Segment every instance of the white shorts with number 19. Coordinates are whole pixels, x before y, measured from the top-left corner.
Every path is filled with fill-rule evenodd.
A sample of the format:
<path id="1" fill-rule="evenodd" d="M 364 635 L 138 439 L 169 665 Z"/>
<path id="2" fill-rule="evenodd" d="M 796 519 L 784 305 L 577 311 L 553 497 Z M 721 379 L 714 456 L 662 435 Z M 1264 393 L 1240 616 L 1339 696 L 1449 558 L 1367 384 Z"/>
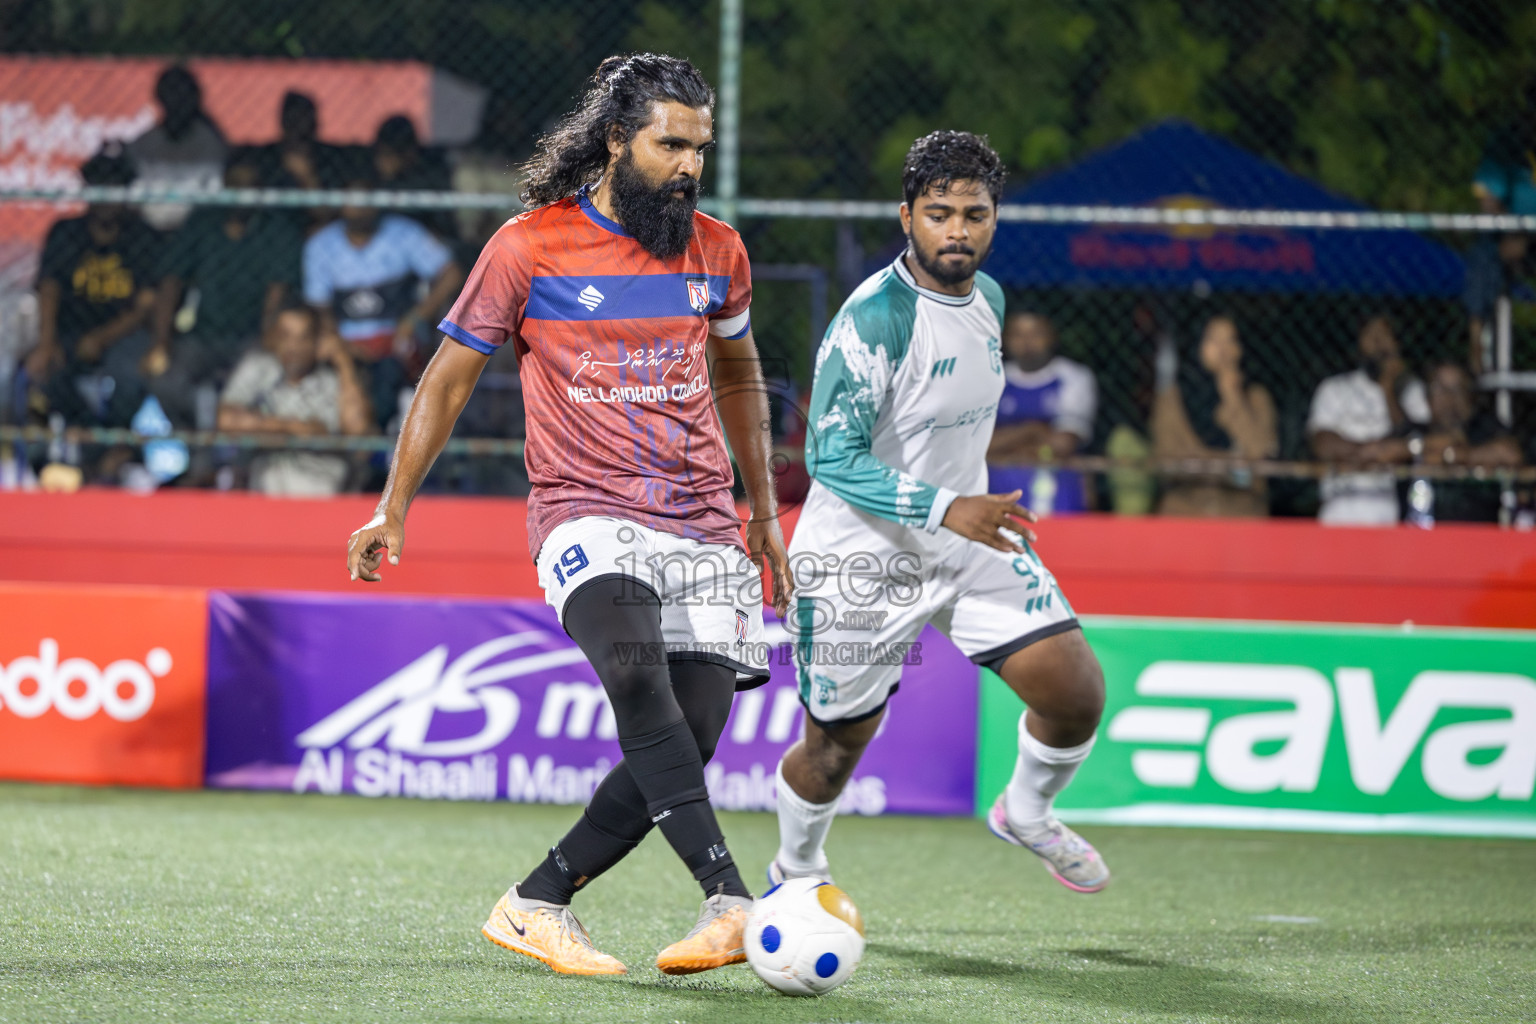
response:
<path id="1" fill-rule="evenodd" d="M 665 662 L 693 660 L 725 665 L 737 671 L 737 689 L 750 689 L 768 680 L 768 654 L 762 616 L 763 591 L 759 574 L 742 549 L 731 545 L 709 544 L 663 532 L 626 520 L 598 515 L 569 519 L 549 533 L 537 557 L 538 579 L 564 627 L 570 598 L 596 581 L 618 578 L 633 580 L 635 600 L 648 590 L 661 602 L 661 626 Z M 636 656 L 656 664 L 663 652 L 637 650 Z"/>

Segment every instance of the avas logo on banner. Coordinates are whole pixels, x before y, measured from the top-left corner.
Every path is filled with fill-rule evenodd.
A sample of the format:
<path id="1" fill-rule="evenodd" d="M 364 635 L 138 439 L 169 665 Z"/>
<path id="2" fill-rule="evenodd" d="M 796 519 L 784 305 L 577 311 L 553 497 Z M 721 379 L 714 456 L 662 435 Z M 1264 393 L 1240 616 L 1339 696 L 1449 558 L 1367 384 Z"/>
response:
<path id="1" fill-rule="evenodd" d="M 134 722 L 149 712 L 155 700 L 155 679 L 166 676 L 173 668 L 173 656 L 163 647 L 152 648 L 141 661 L 120 658 L 103 667 L 86 658 L 68 657 L 61 662 L 60 645 L 56 639 L 46 637 L 39 642 L 38 656 L 15 657 L 8 665 L 0 664 L 0 708 L 27 720 L 54 709 L 69 720 L 81 721 L 102 713 L 120 722 Z"/>
<path id="2" fill-rule="evenodd" d="M 202 591 L 151 588 L 69 587 L 0 583 L 0 732 L 0 777 L 95 784 L 191 787 L 201 785 L 204 759 L 207 598 Z"/>
<path id="3" fill-rule="evenodd" d="M 1364 668 L 1336 668 L 1332 680 L 1316 669 L 1304 666 L 1162 661 L 1148 666 L 1135 681 L 1138 697 L 1278 703 L 1289 708 L 1232 714 L 1215 723 L 1209 707 L 1139 705 L 1126 708 L 1113 717 L 1106 733 L 1112 742 L 1148 745 L 1131 753 L 1132 770 L 1143 784 L 1163 788 L 1193 788 L 1203 766 L 1217 784 L 1236 793 L 1313 792 L 1318 788 L 1336 710 L 1341 722 L 1348 773 L 1359 793 L 1379 796 L 1390 791 L 1414 753 L 1419 750 L 1422 779 L 1433 793 L 1453 801 L 1530 800 L 1536 785 L 1536 680 L 1519 674 L 1458 671 L 1424 671 L 1415 675 L 1389 715 L 1383 715 L 1372 670 Z M 1431 727 L 1439 712 L 1454 709 L 1473 709 L 1498 715 Z M 1204 751 L 1157 749 L 1167 746 L 1201 746 Z"/>
<path id="4" fill-rule="evenodd" d="M 1105 670 L 1106 705 L 1099 745 L 1056 804 L 1066 818 L 1092 822 L 1536 837 L 1536 633 L 1518 631 L 1170 620 L 1088 616 L 1083 629 Z M 1005 784 L 1014 766 L 1018 702 L 1000 681 L 990 679 L 983 695 L 978 789 L 989 793 Z"/>

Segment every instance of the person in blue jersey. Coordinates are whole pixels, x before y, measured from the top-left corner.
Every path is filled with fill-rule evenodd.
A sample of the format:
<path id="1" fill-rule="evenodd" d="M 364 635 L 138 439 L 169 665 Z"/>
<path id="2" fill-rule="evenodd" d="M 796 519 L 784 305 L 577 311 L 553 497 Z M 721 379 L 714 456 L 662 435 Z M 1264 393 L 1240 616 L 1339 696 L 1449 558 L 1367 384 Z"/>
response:
<path id="1" fill-rule="evenodd" d="M 966 132 L 940 131 L 916 140 L 904 162 L 901 222 L 910 244 L 893 264 L 862 283 L 834 318 L 818 355 L 808 419 L 806 465 L 813 482 L 789 550 L 797 597 L 789 620 L 805 717 L 803 738 L 786 752 L 776 775 L 781 846 L 769 869 L 769 881 L 831 875 L 823 847 L 842 791 L 880 724 L 920 630 L 931 621 L 975 663 L 995 670 L 1028 706 L 1019 723 L 1019 752 L 1014 775 L 987 818 L 993 834 L 1036 855 L 1058 881 L 1077 892 L 1096 892 L 1108 884 L 1109 872 L 1093 847 L 1054 816 L 1051 803 L 1092 749 L 1105 698 L 1102 671 L 1055 579 L 1032 549 L 1034 514 L 1018 503 L 1022 493 L 988 494 L 985 460 L 1004 383 L 1001 344 L 1003 296 L 996 282 L 978 270 L 991 248 L 1005 170 L 985 139 Z"/>
<path id="2" fill-rule="evenodd" d="M 411 365 L 417 355 L 421 329 L 446 307 L 464 277 L 449 248 L 416 220 L 370 207 L 344 206 L 339 218 L 310 236 L 303 248 L 303 289 L 305 299 L 321 312 L 325 333 L 337 333 L 362 370 L 379 427 L 384 428 L 397 412 L 399 392 L 412 380 Z M 365 192 L 379 185 L 371 167 L 359 165 L 345 179 L 346 188 Z"/>
<path id="3" fill-rule="evenodd" d="M 1057 337 L 1054 325 L 1044 314 L 1019 310 L 1007 316 L 1003 327 L 1004 385 L 993 435 L 987 454 L 989 466 L 989 490 L 995 493 L 1019 489 L 1036 515 L 1084 511 L 1088 508 L 1084 479 L 1079 472 L 1048 469 L 1051 462 L 1074 455 L 1091 440 L 1097 408 L 1097 386 L 1092 370 L 1057 353 Z"/>

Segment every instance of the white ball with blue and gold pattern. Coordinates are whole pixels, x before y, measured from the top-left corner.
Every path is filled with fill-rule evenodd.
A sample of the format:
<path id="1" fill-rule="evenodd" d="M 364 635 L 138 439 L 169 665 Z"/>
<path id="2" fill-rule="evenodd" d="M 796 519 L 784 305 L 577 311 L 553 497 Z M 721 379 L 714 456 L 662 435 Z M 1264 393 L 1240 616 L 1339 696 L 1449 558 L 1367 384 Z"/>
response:
<path id="1" fill-rule="evenodd" d="M 745 944 L 748 963 L 761 980 L 774 989 L 788 995 L 821 995 L 839 986 L 851 976 L 860 961 L 865 947 L 864 924 L 859 910 L 850 897 L 839 887 L 815 878 L 791 878 L 773 887 L 754 903 L 745 931 Z"/>

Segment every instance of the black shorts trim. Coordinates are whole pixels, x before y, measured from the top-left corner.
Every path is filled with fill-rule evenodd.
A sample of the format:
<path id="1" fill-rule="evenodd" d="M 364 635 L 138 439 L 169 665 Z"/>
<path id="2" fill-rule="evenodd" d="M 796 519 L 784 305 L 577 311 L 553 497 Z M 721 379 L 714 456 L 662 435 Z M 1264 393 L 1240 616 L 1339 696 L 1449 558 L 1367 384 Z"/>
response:
<path id="1" fill-rule="evenodd" d="M 567 595 L 560 608 L 560 622 L 569 637 L 569 631 L 565 626 L 566 614 L 575 599 L 591 586 L 614 579 L 621 579 L 629 581 L 653 596 L 659 605 L 661 600 L 655 589 L 643 581 L 627 573 L 615 572 L 608 572 L 585 579 Z"/>
<path id="2" fill-rule="evenodd" d="M 817 724 L 823 727 L 834 727 L 855 724 L 869 719 L 880 713 L 888 706 L 890 699 L 899 689 L 900 684 L 899 679 L 887 693 L 885 699 L 881 701 L 879 705 L 870 711 L 849 717 L 831 720 L 825 720 L 817 717 L 811 710 L 806 699 L 802 694 L 799 699 L 808 717 Z"/>
<path id="3" fill-rule="evenodd" d="M 971 662 L 1000 674 L 1000 669 L 1008 657 L 1020 650 L 1035 643 L 1080 627 L 1079 621 L 1074 618 L 1046 626 L 994 648 L 970 657 Z"/>
<path id="4" fill-rule="evenodd" d="M 679 661 L 695 661 L 719 665 L 733 669 L 739 675 L 744 675 L 749 678 L 737 681 L 735 688 L 737 693 L 761 687 L 770 680 L 770 674 L 715 652 L 682 650 L 667 653 L 668 663 Z"/>

